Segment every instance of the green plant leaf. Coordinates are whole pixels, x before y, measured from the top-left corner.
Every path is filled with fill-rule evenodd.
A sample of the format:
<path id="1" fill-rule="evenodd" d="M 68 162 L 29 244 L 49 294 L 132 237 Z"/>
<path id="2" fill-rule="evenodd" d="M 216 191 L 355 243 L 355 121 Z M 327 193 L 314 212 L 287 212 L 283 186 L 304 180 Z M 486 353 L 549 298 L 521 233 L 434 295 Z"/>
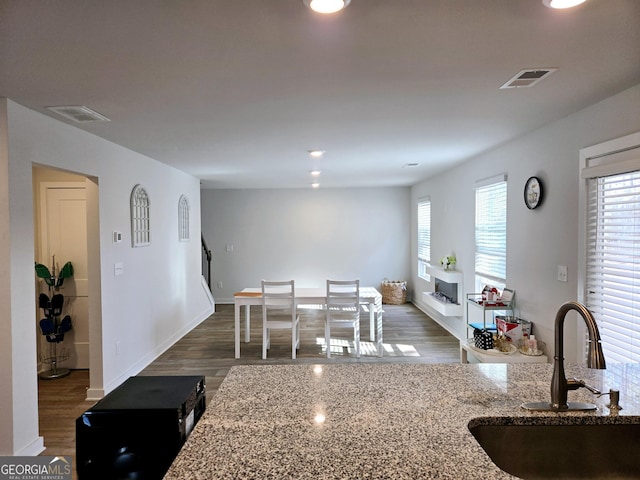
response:
<path id="1" fill-rule="evenodd" d="M 47 266 L 37 263 L 35 265 L 35 269 L 37 277 L 49 280 L 51 278 L 51 274 Z"/>
<path id="2" fill-rule="evenodd" d="M 63 279 L 66 278 L 73 276 L 74 272 L 73 267 L 71 262 L 70 262 L 65 263 L 65 264 L 60 271 L 58 276 Z"/>

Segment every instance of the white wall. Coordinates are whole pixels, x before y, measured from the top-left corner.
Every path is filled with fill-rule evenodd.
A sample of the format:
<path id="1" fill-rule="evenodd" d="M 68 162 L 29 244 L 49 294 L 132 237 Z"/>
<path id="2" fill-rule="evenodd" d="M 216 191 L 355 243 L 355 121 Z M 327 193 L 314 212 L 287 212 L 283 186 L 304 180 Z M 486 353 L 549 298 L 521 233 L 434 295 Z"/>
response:
<path id="1" fill-rule="evenodd" d="M 88 227 L 97 233 L 89 246 L 90 264 L 90 297 L 95 301 L 90 305 L 91 367 L 91 395 L 98 396 L 113 389 L 129 376 L 137 373 L 178 339 L 210 314 L 213 307 L 201 285 L 199 181 L 192 176 L 8 101 L 2 100 L 7 110 L 8 131 L 8 175 L 0 169 L 0 178 L 9 185 L 9 258 L 2 257 L 5 268 L 10 268 L 10 276 L 6 285 L 11 293 L 10 302 L 3 311 L 0 327 L 11 334 L 13 354 L 0 373 L 0 382 L 9 388 L 11 401 L 0 406 L 14 423 L 2 421 L 0 439 L 10 438 L 9 443 L 2 443 L 0 454 L 15 455 L 36 453 L 41 444 L 37 424 L 36 339 L 35 318 L 34 245 L 32 187 L 32 165 L 39 164 L 88 175 Z M 130 242 L 129 203 L 130 192 L 136 183 L 144 184 L 151 197 L 152 244 L 148 247 L 133 249 Z M 191 208 L 191 242 L 178 242 L 177 221 L 178 198 L 183 193 L 189 197 Z M 113 245 L 111 238 L 113 229 L 124 233 L 124 242 Z M 114 276 L 115 262 L 124 263 L 124 276 Z M 0 222 L 7 224 L 6 212 L 0 211 Z M 117 354 L 116 341 L 121 345 Z"/>
<path id="2" fill-rule="evenodd" d="M 11 287 L 11 246 L 9 200 L 9 177 L 7 115 L 7 105 L 5 100 L 0 97 L 0 262 L 5 267 L 0 269 L 0 294 L 0 303 L 3 307 L 0 316 L 0 324 L 4 331 L 5 339 L 0 350 L 0 365 L 4 366 L 0 371 L 0 380 L 5 387 L 0 389 L 0 451 L 2 455 L 13 451 L 13 385 L 15 377 L 12 364 L 14 329 L 11 320 L 12 316 L 11 301 L 13 294 Z"/>
<path id="3" fill-rule="evenodd" d="M 553 323 L 557 309 L 564 302 L 578 299 L 578 286 L 579 154 L 581 148 L 626 135 L 640 130 L 640 84 L 633 88 L 541 128 L 433 178 L 420 183 L 412 188 L 412 219 L 415 219 L 416 202 L 421 196 L 430 195 L 432 203 L 432 259 L 438 259 L 452 251 L 457 255 L 457 270 L 464 271 L 464 291 L 472 292 L 474 285 L 474 182 L 501 173 L 508 173 L 507 285 L 515 290 L 519 317 L 534 322 L 534 331 L 553 351 Z M 526 179 L 535 174 L 543 180 L 545 198 L 541 207 L 531 212 L 523 203 L 523 190 Z M 464 319 L 459 317 L 443 318 L 421 302 L 421 294 L 415 294 L 417 304 L 462 339 L 466 334 Z M 576 321 L 570 320 L 565 323 L 566 359 L 577 362 Z M 417 292 L 432 291 L 433 287 L 417 277 L 417 248 L 414 240 L 412 246 L 412 283 Z M 568 283 L 557 281 L 557 265 L 568 265 Z M 417 236 L 416 220 L 412 220 L 412 239 Z"/>
<path id="4" fill-rule="evenodd" d="M 378 286 L 384 278 L 407 280 L 410 274 L 410 243 L 409 188 L 314 189 L 271 190 L 202 190 L 202 227 L 204 236 L 213 254 L 212 273 L 212 289 L 218 302 L 233 302 L 233 293 L 245 287 L 258 287 L 262 279 L 273 280 L 294 279 L 298 286 L 323 286 L 327 278 L 359 278 L 362 285 Z M 226 251 L 226 245 L 233 245 L 233 252 Z M 222 282 L 223 288 L 217 288 L 218 282 Z"/>

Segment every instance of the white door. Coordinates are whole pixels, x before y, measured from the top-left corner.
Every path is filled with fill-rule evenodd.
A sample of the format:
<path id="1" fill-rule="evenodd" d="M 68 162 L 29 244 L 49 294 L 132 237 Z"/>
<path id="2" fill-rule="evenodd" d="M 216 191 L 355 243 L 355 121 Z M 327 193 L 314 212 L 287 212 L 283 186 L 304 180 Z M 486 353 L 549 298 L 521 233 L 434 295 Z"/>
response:
<path id="1" fill-rule="evenodd" d="M 89 368 L 89 337 L 87 259 L 86 195 L 84 185 L 72 186 L 68 184 L 43 183 L 40 190 L 41 200 L 41 252 L 39 261 L 50 269 L 54 268 L 53 259 L 54 257 L 56 274 L 68 260 L 73 264 L 74 276 L 65 280 L 59 292 L 63 294 L 65 299 L 65 308 L 62 315 L 71 315 L 73 329 L 65 335 L 64 342 L 58 346 L 69 351 L 69 359 L 61 364 L 62 367 L 81 369 Z M 40 281 L 40 292 L 49 293 L 45 283 Z M 42 315 L 41 309 L 38 315 Z"/>

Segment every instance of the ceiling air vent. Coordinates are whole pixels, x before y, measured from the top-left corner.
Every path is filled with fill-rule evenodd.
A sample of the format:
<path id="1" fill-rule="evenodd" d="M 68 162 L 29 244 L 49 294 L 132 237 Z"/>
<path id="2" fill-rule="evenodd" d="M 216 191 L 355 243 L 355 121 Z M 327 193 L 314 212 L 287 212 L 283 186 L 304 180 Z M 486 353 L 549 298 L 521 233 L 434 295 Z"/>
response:
<path id="1" fill-rule="evenodd" d="M 538 68 L 534 69 L 530 69 L 522 70 L 507 82 L 499 88 L 501 89 L 522 88 L 531 87 L 557 70 L 557 68 Z"/>
<path id="2" fill-rule="evenodd" d="M 45 108 L 76 123 L 103 122 L 108 122 L 112 120 L 100 114 L 85 106 L 51 106 Z"/>

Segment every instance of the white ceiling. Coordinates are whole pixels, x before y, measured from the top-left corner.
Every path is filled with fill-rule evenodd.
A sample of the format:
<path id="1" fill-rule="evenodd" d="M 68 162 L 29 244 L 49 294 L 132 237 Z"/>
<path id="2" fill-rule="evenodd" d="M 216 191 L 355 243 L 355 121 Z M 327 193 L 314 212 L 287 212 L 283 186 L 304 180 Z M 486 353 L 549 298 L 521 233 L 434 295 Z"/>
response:
<path id="1" fill-rule="evenodd" d="M 301 0 L 58 0 L 0 0 L 0 95 L 48 115 L 45 105 L 85 105 L 110 118 L 112 122 L 81 125 L 82 129 L 198 176 L 206 188 L 308 188 L 312 182 L 309 171 L 319 167 L 321 187 L 408 186 L 549 122 L 565 116 L 640 82 L 640 0 L 592 0 L 572 10 L 558 11 L 544 7 L 540 0 L 353 0 L 345 11 L 325 18 L 306 9 Z M 500 86 L 523 68 L 554 67 L 560 69 L 531 89 L 499 90 Z M 312 161 L 306 152 L 316 147 L 327 151 L 324 160 Z"/>

